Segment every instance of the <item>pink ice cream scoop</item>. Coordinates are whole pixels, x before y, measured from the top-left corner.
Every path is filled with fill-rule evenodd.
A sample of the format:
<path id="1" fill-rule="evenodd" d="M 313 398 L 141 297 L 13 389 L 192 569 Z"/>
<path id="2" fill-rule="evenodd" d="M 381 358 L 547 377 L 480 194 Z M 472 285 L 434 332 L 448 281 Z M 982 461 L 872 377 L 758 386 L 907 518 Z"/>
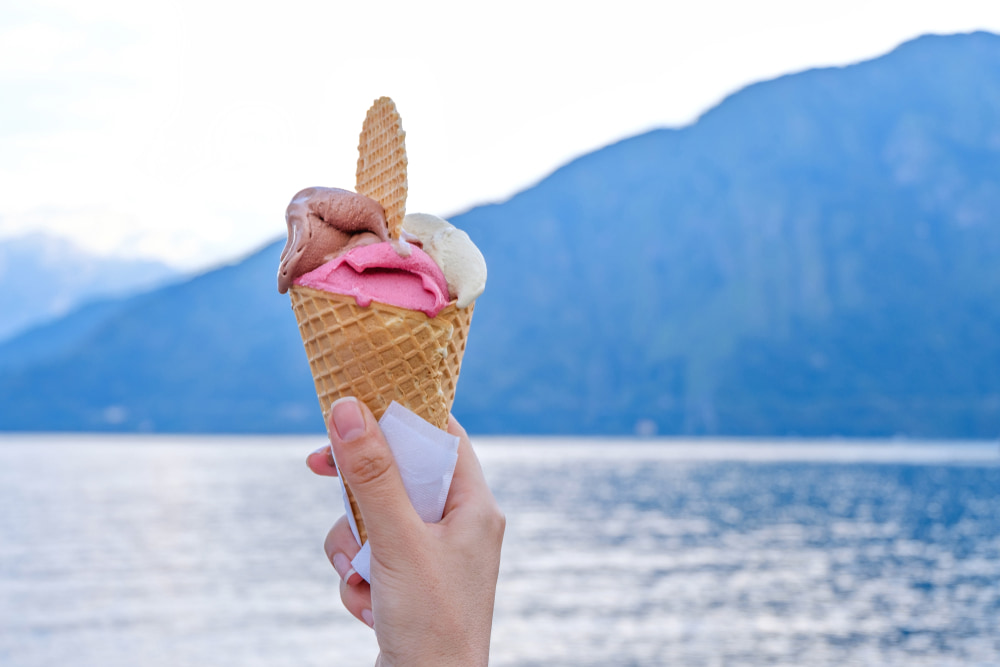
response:
<path id="1" fill-rule="evenodd" d="M 411 246 L 407 255 L 400 255 L 394 242 L 382 242 L 356 247 L 315 269 L 296 278 L 294 284 L 343 295 L 353 296 L 358 306 L 367 307 L 374 301 L 410 310 L 421 311 L 433 319 L 449 302 L 448 286 L 442 271 L 430 256 L 418 247 Z"/>

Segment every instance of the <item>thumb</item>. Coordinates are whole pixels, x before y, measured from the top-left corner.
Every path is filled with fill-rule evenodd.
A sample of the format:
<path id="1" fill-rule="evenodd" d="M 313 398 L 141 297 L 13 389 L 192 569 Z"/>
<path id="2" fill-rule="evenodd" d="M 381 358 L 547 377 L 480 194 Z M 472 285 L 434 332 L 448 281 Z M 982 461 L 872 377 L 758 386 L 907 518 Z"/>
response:
<path id="1" fill-rule="evenodd" d="M 345 397 L 333 402 L 330 411 L 330 438 L 337 467 L 344 481 L 351 490 L 358 504 L 372 545 L 397 543 L 421 523 L 407 496 L 395 459 L 371 411 L 354 397 Z"/>

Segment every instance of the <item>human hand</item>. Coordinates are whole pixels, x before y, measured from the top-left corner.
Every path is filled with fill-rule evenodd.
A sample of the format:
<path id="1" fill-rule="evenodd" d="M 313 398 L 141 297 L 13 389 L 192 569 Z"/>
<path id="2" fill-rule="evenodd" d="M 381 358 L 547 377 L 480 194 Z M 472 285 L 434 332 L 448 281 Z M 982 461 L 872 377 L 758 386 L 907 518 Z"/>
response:
<path id="1" fill-rule="evenodd" d="M 423 524 L 410 503 L 391 452 L 370 410 L 353 397 L 336 401 L 331 409 L 331 441 L 341 472 L 359 504 L 371 544 L 371 586 L 362 580 L 349 564 L 360 548 L 354 538 L 346 516 L 337 521 L 326 538 L 325 550 L 341 578 L 341 599 L 349 612 L 374 628 L 380 649 L 378 667 L 401 665 L 470 666 L 487 664 L 495 594 L 505 520 L 488 487 L 466 432 L 452 416 L 447 432 L 459 437 L 458 458 L 442 520 L 435 524 Z M 326 447 L 308 457 L 308 466 L 319 475 L 337 475 Z"/>

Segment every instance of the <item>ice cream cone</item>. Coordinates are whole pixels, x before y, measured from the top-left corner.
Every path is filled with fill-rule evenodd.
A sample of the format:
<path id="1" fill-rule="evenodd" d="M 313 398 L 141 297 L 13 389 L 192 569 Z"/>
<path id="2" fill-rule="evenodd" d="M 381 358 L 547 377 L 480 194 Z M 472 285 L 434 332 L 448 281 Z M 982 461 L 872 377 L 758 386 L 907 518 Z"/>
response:
<path id="1" fill-rule="evenodd" d="M 432 318 L 423 313 L 372 301 L 368 307 L 357 306 L 356 298 L 293 284 L 289 292 L 324 417 L 328 417 L 332 403 L 343 396 L 354 396 L 365 403 L 379 419 L 394 399 L 438 428 L 446 429 L 463 358 L 474 305 L 459 309 L 454 301 Z M 357 192 L 377 200 L 385 210 L 391 238 L 398 238 L 406 200 L 406 158 L 401 125 L 394 105 L 389 98 L 379 98 L 367 115 L 359 147 Z M 363 520 L 349 485 L 344 485 L 362 544 L 368 539 Z"/>
<path id="2" fill-rule="evenodd" d="M 365 403 L 379 419 L 394 399 L 440 429 L 446 429 L 455 394 L 474 306 L 459 309 L 453 302 L 432 319 L 423 313 L 374 302 L 367 307 L 357 306 L 354 297 L 331 293 L 300 286 L 290 288 L 291 300 L 309 362 L 322 412 L 326 417 L 333 402 L 342 396 L 354 396 Z M 362 543 L 368 538 L 349 487 L 348 496 Z"/>

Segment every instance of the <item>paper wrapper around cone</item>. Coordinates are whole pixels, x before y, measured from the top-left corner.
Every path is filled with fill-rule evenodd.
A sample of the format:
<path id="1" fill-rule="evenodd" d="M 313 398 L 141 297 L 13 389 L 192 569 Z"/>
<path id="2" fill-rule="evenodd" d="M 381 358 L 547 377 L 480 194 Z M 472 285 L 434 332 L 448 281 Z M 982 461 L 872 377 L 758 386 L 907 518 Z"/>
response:
<path id="1" fill-rule="evenodd" d="M 290 290 L 292 305 L 310 365 L 323 415 L 328 416 L 333 401 L 345 396 L 354 396 L 365 403 L 379 419 L 393 399 L 441 429 L 447 428 L 474 307 L 458 308 L 453 302 L 432 319 L 423 313 L 374 302 L 367 307 L 359 307 L 352 296 L 340 295 L 295 285 Z M 353 495 L 348 487 L 348 498 L 363 542 L 368 539 Z"/>

